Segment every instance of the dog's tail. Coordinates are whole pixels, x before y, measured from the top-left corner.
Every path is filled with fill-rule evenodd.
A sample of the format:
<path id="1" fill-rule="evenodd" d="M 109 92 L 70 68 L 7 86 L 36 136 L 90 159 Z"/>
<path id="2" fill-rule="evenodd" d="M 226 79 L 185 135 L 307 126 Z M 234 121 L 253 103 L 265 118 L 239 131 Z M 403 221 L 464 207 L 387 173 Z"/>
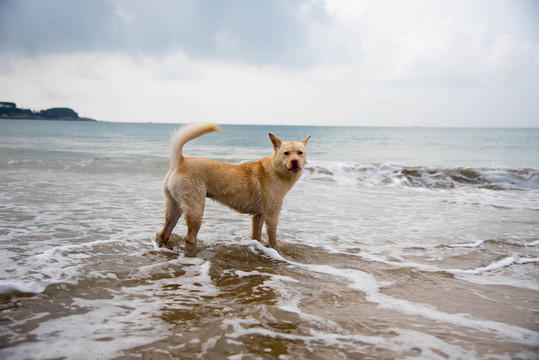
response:
<path id="1" fill-rule="evenodd" d="M 218 125 L 213 124 L 209 123 L 197 123 L 183 126 L 172 133 L 171 140 L 171 145 L 170 164 L 171 168 L 178 166 L 183 161 L 183 157 L 182 150 L 184 145 L 189 141 L 208 133 L 217 131 L 221 131 Z"/>

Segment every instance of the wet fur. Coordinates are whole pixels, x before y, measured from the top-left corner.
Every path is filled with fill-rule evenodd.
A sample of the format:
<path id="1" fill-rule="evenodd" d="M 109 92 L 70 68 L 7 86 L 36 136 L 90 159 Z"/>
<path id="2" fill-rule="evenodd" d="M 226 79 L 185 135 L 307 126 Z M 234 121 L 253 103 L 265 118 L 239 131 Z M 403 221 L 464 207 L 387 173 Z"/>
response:
<path id="1" fill-rule="evenodd" d="M 239 212 L 252 215 L 252 238 L 261 241 L 262 227 L 265 222 L 270 247 L 277 248 L 276 231 L 280 212 L 285 196 L 300 177 L 306 161 L 307 152 L 306 145 L 311 136 L 301 141 L 283 142 L 273 135 L 269 134 L 274 150 L 274 154 L 258 161 L 235 165 L 203 158 L 191 157 L 183 157 L 182 149 L 187 142 L 205 134 L 220 130 L 216 124 L 192 124 L 181 128 L 172 135 L 171 144 L 170 169 L 164 180 L 165 210 L 165 224 L 160 234 L 161 241 L 166 245 L 180 217 L 184 215 L 188 229 L 185 239 L 187 244 L 196 246 L 198 232 L 201 226 L 206 196 Z"/>

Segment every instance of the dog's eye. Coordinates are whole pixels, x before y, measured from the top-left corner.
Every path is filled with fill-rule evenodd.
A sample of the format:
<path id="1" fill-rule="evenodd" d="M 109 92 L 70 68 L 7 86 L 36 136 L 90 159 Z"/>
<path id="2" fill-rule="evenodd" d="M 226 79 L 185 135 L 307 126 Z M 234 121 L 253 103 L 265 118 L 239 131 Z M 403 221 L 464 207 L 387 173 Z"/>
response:
<path id="1" fill-rule="evenodd" d="M 289 153 L 288 151 L 283 153 L 285 154 L 283 155 L 287 155 L 288 157 Z"/>
<path id="2" fill-rule="evenodd" d="M 299 151 L 298 154 L 301 155 L 304 153 L 301 151 Z"/>

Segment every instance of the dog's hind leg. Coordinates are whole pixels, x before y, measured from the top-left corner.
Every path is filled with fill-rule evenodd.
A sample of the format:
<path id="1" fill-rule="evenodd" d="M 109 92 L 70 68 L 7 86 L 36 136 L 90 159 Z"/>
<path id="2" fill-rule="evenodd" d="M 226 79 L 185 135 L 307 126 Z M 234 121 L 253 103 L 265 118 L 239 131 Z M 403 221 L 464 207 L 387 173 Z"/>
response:
<path id="1" fill-rule="evenodd" d="M 185 218 L 188 229 L 187 234 L 185 240 L 187 245 L 192 245 L 190 246 L 196 247 L 197 243 L 197 235 L 202 223 L 203 212 L 204 208 L 200 209 L 191 209 L 187 210 L 185 214 Z"/>
<path id="2" fill-rule="evenodd" d="M 183 198 L 182 206 L 183 204 L 185 206 L 184 210 L 185 218 L 188 229 L 185 240 L 187 245 L 196 246 L 197 242 L 197 235 L 202 223 L 203 213 L 204 213 L 206 193 L 205 189 L 200 189 L 193 187 L 191 187 L 189 195 Z"/>
<path id="3" fill-rule="evenodd" d="M 251 238 L 255 240 L 261 241 L 262 230 L 263 222 L 264 224 L 264 219 L 262 214 L 252 215 L 252 231 Z"/>
<path id="4" fill-rule="evenodd" d="M 177 203 L 171 195 L 168 189 L 165 189 L 165 194 L 166 198 L 165 203 L 165 224 L 160 234 L 161 239 L 166 246 L 172 232 L 178 221 L 182 213 L 180 206 Z"/>

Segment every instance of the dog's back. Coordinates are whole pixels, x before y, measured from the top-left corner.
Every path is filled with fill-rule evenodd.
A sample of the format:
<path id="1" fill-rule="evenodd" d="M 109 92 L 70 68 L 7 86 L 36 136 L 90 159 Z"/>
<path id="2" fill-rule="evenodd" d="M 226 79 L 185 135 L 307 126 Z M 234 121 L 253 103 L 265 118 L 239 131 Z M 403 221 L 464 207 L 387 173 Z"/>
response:
<path id="1" fill-rule="evenodd" d="M 259 175 L 265 173 L 261 161 L 254 162 L 235 165 L 204 158 L 188 157 L 190 158 L 184 158 L 180 165 L 176 167 L 172 176 L 174 180 L 186 184 L 191 191 L 202 192 L 205 196 L 231 208 L 241 213 L 252 214 L 260 213 L 262 210 L 261 197 L 262 190 Z"/>

